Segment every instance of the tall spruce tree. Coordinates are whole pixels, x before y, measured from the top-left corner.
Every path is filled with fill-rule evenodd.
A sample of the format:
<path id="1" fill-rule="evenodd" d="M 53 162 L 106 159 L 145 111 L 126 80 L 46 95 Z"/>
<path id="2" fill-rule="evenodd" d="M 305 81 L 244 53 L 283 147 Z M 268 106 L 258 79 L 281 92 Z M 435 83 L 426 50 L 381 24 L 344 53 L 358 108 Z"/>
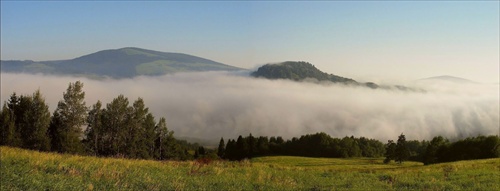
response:
<path id="1" fill-rule="evenodd" d="M 426 148 L 423 158 L 424 161 L 423 161 L 425 165 L 441 162 L 440 160 L 444 150 L 446 150 L 445 148 L 449 146 L 449 140 L 441 136 L 437 136 L 432 139 L 429 144 Z"/>
<path id="2" fill-rule="evenodd" d="M 87 116 L 87 108 L 84 100 L 85 96 L 85 92 L 83 92 L 83 83 L 77 81 L 74 83 L 70 83 L 67 89 L 63 94 L 63 100 L 59 101 L 57 108 L 54 112 L 50 128 L 50 132 L 52 140 L 52 144 L 53 150 L 64 153 L 81 153 L 84 151 L 81 139 L 83 135 L 82 127 L 85 125 Z"/>
<path id="3" fill-rule="evenodd" d="M 117 96 L 119 97 L 113 99 L 112 102 L 107 104 L 106 108 L 103 112 L 103 126 L 102 131 L 103 143 L 103 155 L 110 156 L 124 156 L 124 148 L 126 147 L 125 138 L 127 136 L 126 132 L 128 124 L 127 125 L 127 120 L 129 116 L 129 110 L 130 110 L 128 98 L 122 95 Z"/>
<path id="4" fill-rule="evenodd" d="M 388 163 L 396 158 L 396 142 L 395 144 L 393 140 L 388 140 L 388 143 L 385 145 L 386 149 L 385 157 L 384 163 Z"/>
<path id="5" fill-rule="evenodd" d="M 145 118 L 143 125 L 143 129 L 144 129 L 141 141 L 141 151 L 143 151 L 141 157 L 142 158 L 149 159 L 158 157 L 155 151 L 155 142 L 156 136 L 155 129 L 156 123 L 154 117 L 151 113 L 148 113 Z"/>
<path id="6" fill-rule="evenodd" d="M 130 110 L 130 114 L 127 120 L 127 129 L 125 133 L 124 132 L 125 138 L 124 136 L 126 147 L 125 145 L 124 151 L 125 155 L 131 158 L 137 158 L 146 154 L 141 151 L 143 148 L 142 141 L 144 133 L 144 123 L 149 109 L 146 107 L 142 98 L 138 98 L 133 104 Z"/>
<path id="7" fill-rule="evenodd" d="M 407 160 L 410 156 L 410 153 L 406 144 L 406 139 L 404 134 L 401 134 L 398 138 L 395 151 L 395 161 L 401 164 L 402 163 Z"/>
<path id="8" fill-rule="evenodd" d="M 101 155 L 103 151 L 102 147 L 103 147 L 102 141 L 103 142 L 102 138 L 105 134 L 103 131 L 103 120 L 102 122 L 103 112 L 102 105 L 100 101 L 97 101 L 97 103 L 93 105 L 91 110 L 89 112 L 87 118 L 87 128 L 85 131 L 85 141 L 84 139 L 85 146 L 88 152 L 94 155 Z"/>
<path id="9" fill-rule="evenodd" d="M 8 108 L 7 103 L 5 101 L 0 114 L 0 120 L 1 136 L 0 145 L 19 146 L 19 137 L 16 133 L 15 123 L 15 119 L 12 111 Z"/>
<path id="10" fill-rule="evenodd" d="M 249 157 L 249 146 L 247 140 L 240 135 L 237 140 L 236 143 L 236 154 L 235 156 L 237 160 L 241 160 Z"/>
<path id="11" fill-rule="evenodd" d="M 21 136 L 23 140 L 23 147 L 30 149 L 44 151 L 50 151 L 50 140 L 48 134 L 48 130 L 50 123 L 51 118 L 49 110 L 47 105 L 39 90 L 38 90 L 31 96 L 21 96 L 20 104 L 23 110 L 21 130 Z"/>
<path id="12" fill-rule="evenodd" d="M 225 150 L 225 146 L 224 139 L 221 137 L 218 148 L 217 153 L 217 155 L 221 158 L 225 157 L 224 156 Z"/>
<path id="13" fill-rule="evenodd" d="M 158 150 L 159 156 L 158 160 L 162 160 L 169 159 L 175 157 L 175 154 L 173 149 L 175 148 L 175 140 L 173 137 L 173 133 L 172 131 L 168 131 L 165 118 L 161 117 L 156 128 L 157 136 L 157 140 L 156 142 Z"/>
<path id="14" fill-rule="evenodd" d="M 225 149 L 224 158 L 230 160 L 236 160 L 237 153 L 236 142 L 234 140 L 230 139 L 227 142 Z"/>

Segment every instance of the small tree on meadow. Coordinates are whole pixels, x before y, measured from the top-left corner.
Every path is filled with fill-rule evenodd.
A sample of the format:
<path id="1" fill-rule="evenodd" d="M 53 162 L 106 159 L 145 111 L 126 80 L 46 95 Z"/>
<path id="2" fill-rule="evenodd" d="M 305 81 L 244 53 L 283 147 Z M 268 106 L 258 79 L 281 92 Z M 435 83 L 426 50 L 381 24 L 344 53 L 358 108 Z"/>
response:
<path id="1" fill-rule="evenodd" d="M 224 140 L 225 139 L 221 138 L 219 144 L 217 152 L 217 154 L 219 158 L 223 158 L 225 151 L 225 145 Z"/>
<path id="2" fill-rule="evenodd" d="M 395 155 L 395 161 L 401 164 L 402 163 L 407 160 L 410 156 L 410 153 L 408 148 L 406 144 L 406 140 L 405 135 L 401 134 L 398 138 L 396 146 Z"/>
<path id="3" fill-rule="evenodd" d="M 385 157 L 384 163 L 389 163 L 390 161 L 395 159 L 396 151 L 396 142 L 395 144 L 393 140 L 388 140 L 388 143 L 385 145 L 386 149 Z"/>

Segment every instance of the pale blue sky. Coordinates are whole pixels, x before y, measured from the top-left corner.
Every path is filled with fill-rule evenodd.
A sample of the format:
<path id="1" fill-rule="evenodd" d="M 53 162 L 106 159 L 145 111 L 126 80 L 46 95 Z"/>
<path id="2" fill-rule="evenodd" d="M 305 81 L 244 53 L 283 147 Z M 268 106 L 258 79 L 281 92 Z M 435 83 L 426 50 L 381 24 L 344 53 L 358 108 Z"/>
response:
<path id="1" fill-rule="evenodd" d="M 168 52 L 182 52 L 245 68 L 253 68 L 264 63 L 297 60 L 309 61 L 323 71 L 358 79 L 379 79 L 392 78 L 415 79 L 439 75 L 454 75 L 482 82 L 499 82 L 499 34 L 499 1 L 423 1 L 406 1 L 402 2 L 384 1 L 278 2 L 155 2 L 114 1 L 104 2 L 65 2 L 57 1 L 35 2 L 1 1 L 1 59 L 44 60 L 69 59 L 101 50 L 128 47 L 137 47 Z"/>

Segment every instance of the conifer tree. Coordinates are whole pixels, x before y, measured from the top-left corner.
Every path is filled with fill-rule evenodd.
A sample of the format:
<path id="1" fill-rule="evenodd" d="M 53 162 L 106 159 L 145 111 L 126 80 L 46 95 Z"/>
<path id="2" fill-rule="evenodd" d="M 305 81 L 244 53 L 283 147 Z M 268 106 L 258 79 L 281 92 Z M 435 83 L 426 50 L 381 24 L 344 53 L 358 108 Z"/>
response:
<path id="1" fill-rule="evenodd" d="M 13 114 L 13 112 L 7 107 L 7 103 L 5 101 L 1 111 L 0 112 L 0 118 L 1 138 L 0 143 L 1 145 L 18 146 L 16 143 L 17 141 L 15 140 L 20 138 L 17 134 L 16 136 L 15 120 Z"/>
<path id="2" fill-rule="evenodd" d="M 449 140 L 448 140 L 441 136 L 437 136 L 432 139 L 427 147 L 425 152 L 424 154 L 423 161 L 425 165 L 441 162 L 440 160 L 442 153 L 439 152 L 445 149 L 449 144 Z"/>
<path id="3" fill-rule="evenodd" d="M 140 149 L 143 148 L 142 143 L 143 136 L 144 134 L 144 130 L 143 126 L 148 112 L 148 108 L 146 107 L 142 98 L 138 98 L 133 104 L 130 110 L 130 115 L 128 116 L 126 130 L 124 140 L 125 138 L 124 144 L 125 142 L 124 153 L 125 155 L 132 158 L 136 158 L 142 155 Z"/>
<path id="4" fill-rule="evenodd" d="M 396 151 L 396 142 L 395 144 L 393 140 L 388 140 L 388 143 L 386 145 L 386 150 L 384 163 L 389 163 L 390 161 L 395 159 Z"/>
<path id="5" fill-rule="evenodd" d="M 236 143 L 236 153 L 235 158 L 236 156 L 237 160 L 241 160 L 248 157 L 249 151 L 249 146 L 246 140 L 240 135 L 237 140 Z"/>
<path id="6" fill-rule="evenodd" d="M 145 118 L 143 125 L 143 129 L 144 129 L 142 137 L 141 146 L 141 150 L 143 150 L 146 152 L 141 155 L 142 158 L 151 159 L 149 158 L 154 158 L 156 157 L 155 150 L 155 144 L 156 134 L 155 129 L 156 123 L 154 117 L 151 113 L 148 113 Z"/>
<path id="7" fill-rule="evenodd" d="M 75 83 L 70 83 L 65 93 L 63 93 L 63 100 L 59 101 L 57 108 L 54 113 L 51 123 L 50 132 L 52 140 L 52 146 L 55 151 L 66 153 L 83 153 L 83 146 L 81 142 L 81 138 L 83 134 L 82 128 L 86 121 L 87 115 L 87 108 L 84 101 L 85 93 L 82 89 L 84 84 L 77 80 Z"/>
<path id="8" fill-rule="evenodd" d="M 401 134 L 398 138 L 395 151 L 395 161 L 401 164 L 402 163 L 408 159 L 410 155 L 410 153 L 408 149 L 406 144 L 406 140 L 405 135 Z"/>
<path id="9" fill-rule="evenodd" d="M 26 148 L 35 150 L 46 151 L 50 151 L 50 140 L 48 136 L 48 129 L 50 122 L 50 113 L 44 99 L 41 94 L 39 89 L 31 96 L 21 96 L 20 104 L 22 109 L 24 110 L 22 117 L 21 133 L 21 137 L 23 140 L 23 147 Z"/>
<path id="10" fill-rule="evenodd" d="M 113 99 L 112 102 L 107 104 L 106 108 L 103 112 L 103 126 L 102 130 L 103 146 L 103 154 L 107 156 L 124 156 L 124 147 L 126 146 L 125 141 L 127 126 L 127 120 L 129 116 L 129 102 L 127 98 L 122 95 L 117 96 L 119 97 Z"/>
<path id="11" fill-rule="evenodd" d="M 175 147 L 175 139 L 173 139 L 173 132 L 169 131 L 168 131 L 165 118 L 161 117 L 159 121 L 157 127 L 156 125 L 157 138 L 157 142 L 156 140 L 159 155 L 158 159 L 163 160 L 168 159 L 174 157 L 174 151 L 171 149 Z"/>
<path id="12" fill-rule="evenodd" d="M 235 160 L 236 158 L 236 142 L 234 140 L 230 139 L 229 139 L 226 145 L 225 149 L 224 158 L 230 160 Z"/>
<path id="13" fill-rule="evenodd" d="M 85 146 L 86 144 L 87 151 L 94 155 L 101 155 L 102 153 L 103 142 L 102 138 L 105 134 L 103 131 L 103 123 L 102 119 L 103 115 L 103 111 L 101 102 L 98 100 L 96 104 L 93 105 L 91 110 L 89 112 L 87 118 L 87 123 L 88 125 L 85 134 L 86 139 L 84 140 Z"/>
<path id="14" fill-rule="evenodd" d="M 221 137 L 218 148 L 217 153 L 217 155 L 221 158 L 225 157 L 224 156 L 225 150 L 225 146 L 224 139 Z"/>

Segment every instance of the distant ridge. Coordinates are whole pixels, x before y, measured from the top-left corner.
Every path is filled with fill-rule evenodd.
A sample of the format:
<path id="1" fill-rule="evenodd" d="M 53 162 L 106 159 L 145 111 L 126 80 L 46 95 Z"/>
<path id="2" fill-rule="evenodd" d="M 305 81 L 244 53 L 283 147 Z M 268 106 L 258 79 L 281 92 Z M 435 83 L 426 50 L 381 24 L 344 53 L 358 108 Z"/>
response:
<path id="1" fill-rule="evenodd" d="M 445 75 L 441 75 L 443 76 L 438 76 L 426 78 L 420 79 L 417 81 L 443 81 L 456 83 L 463 84 L 475 84 L 479 83 L 468 79 L 453 76 Z"/>
<path id="2" fill-rule="evenodd" d="M 100 51 L 73 59 L 68 60 L 50 61 L 42 61 L 38 62 L 34 61 L 1 61 L 1 68 L 3 72 L 28 73 L 60 74 L 67 75 L 100 76 L 107 76 L 117 78 L 127 78 L 142 75 L 160 75 L 181 72 L 212 71 L 234 71 L 243 69 L 213 61 L 208 59 L 181 53 L 173 53 L 150 50 L 132 47 L 104 50 Z"/>

